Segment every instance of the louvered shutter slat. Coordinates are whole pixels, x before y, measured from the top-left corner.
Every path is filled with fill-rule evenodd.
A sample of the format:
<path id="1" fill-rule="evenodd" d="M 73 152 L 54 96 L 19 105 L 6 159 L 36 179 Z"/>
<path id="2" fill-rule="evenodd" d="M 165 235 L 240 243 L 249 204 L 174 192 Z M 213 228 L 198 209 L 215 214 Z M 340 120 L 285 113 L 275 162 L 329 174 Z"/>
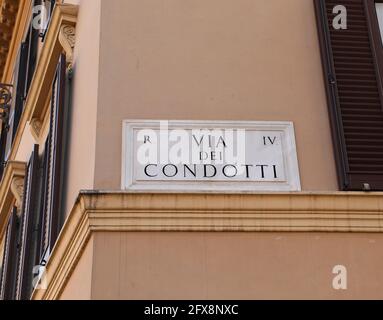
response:
<path id="1" fill-rule="evenodd" d="M 41 262 L 48 256 L 55 243 L 61 228 L 62 221 L 61 212 L 61 204 L 63 177 L 63 159 L 65 144 L 65 134 L 64 130 L 65 124 L 65 108 L 66 84 L 66 62 L 65 55 L 62 54 L 58 65 L 52 90 L 50 128 L 49 135 L 46 143 L 44 161 L 44 192 L 43 217 L 41 255 Z"/>
<path id="2" fill-rule="evenodd" d="M 41 217 L 40 230 L 41 228 L 40 241 L 40 249 L 39 251 L 40 259 L 39 263 L 44 264 L 44 259 L 48 248 L 49 238 L 48 233 L 49 235 L 49 224 L 47 206 L 47 202 L 48 194 L 47 189 L 48 189 L 49 163 L 49 155 L 50 135 L 49 135 L 45 144 L 43 159 L 42 172 L 42 185 L 43 195 L 40 215 Z"/>
<path id="3" fill-rule="evenodd" d="M 367 0 L 315 0 L 319 34 L 324 68 L 332 128 L 340 182 L 342 190 L 361 190 L 365 189 L 378 190 L 383 190 L 383 123 L 382 90 L 379 76 L 379 64 L 376 57 L 369 18 Z M 343 5 L 347 10 L 347 29 L 333 29 L 333 20 L 338 13 L 333 14 L 333 7 Z"/>
<path id="4" fill-rule="evenodd" d="M 52 118 L 50 156 L 50 162 L 51 174 L 49 183 L 50 187 L 50 225 L 49 241 L 50 249 L 52 249 L 56 241 L 60 231 L 62 222 L 61 211 L 61 203 L 63 179 L 63 160 L 65 144 L 65 108 L 66 86 L 66 55 L 62 53 L 57 69 L 55 82 L 52 90 L 55 92 L 54 99 L 52 99 Z"/>

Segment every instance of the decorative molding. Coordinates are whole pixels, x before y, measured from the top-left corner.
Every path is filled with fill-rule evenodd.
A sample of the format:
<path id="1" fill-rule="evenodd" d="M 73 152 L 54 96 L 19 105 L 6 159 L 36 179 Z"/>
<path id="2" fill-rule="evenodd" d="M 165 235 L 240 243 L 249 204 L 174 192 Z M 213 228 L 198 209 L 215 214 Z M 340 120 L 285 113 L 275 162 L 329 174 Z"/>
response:
<path id="1" fill-rule="evenodd" d="M 60 32 L 63 26 L 75 26 L 77 21 L 78 5 L 62 4 L 56 4 L 45 39 L 44 45 L 41 51 L 36 68 L 34 76 L 31 83 L 28 96 L 26 100 L 25 105 L 14 140 L 14 143 L 9 157 L 11 160 L 15 159 L 25 129 L 29 122 L 31 131 L 37 142 L 42 132 L 39 128 L 38 122 L 44 123 L 44 118 L 47 112 L 48 105 L 45 103 L 51 91 L 51 86 L 60 54 L 65 51 L 59 39 Z"/>
<path id="2" fill-rule="evenodd" d="M 203 232 L 360 232 L 369 233 L 383 232 L 383 193 L 321 193 L 243 194 L 185 193 L 181 194 L 167 193 L 114 193 L 91 191 L 93 192 L 82 192 L 66 222 L 47 265 L 48 285 L 47 290 L 35 290 L 32 299 L 58 299 L 77 264 L 92 234 L 99 232 L 135 232 L 139 231 L 188 232 L 196 231 Z"/>
<path id="3" fill-rule="evenodd" d="M 11 102 L 12 96 L 11 90 L 12 86 L 13 85 L 9 84 L 0 83 L 0 108 L 3 109 L 4 109 L 9 106 L 10 102 Z"/>
<path id="4" fill-rule="evenodd" d="M 50 118 L 51 93 L 47 97 L 46 101 L 45 114 L 41 116 L 41 119 L 39 119 L 35 118 L 30 121 L 30 130 L 32 134 L 33 137 L 37 143 L 38 144 L 44 144 L 46 140 L 47 134 L 45 130 L 48 125 L 49 128 Z"/>
<path id="5" fill-rule="evenodd" d="M 6 124 L 8 123 L 8 120 L 11 106 L 12 94 L 10 88 L 12 88 L 12 86 L 13 85 L 0 83 L 0 121 Z"/>
<path id="6" fill-rule="evenodd" d="M 72 68 L 73 60 L 73 50 L 75 45 L 76 31 L 75 27 L 72 25 L 63 25 L 60 30 L 59 39 L 60 42 L 65 52 L 68 69 Z"/>
<path id="7" fill-rule="evenodd" d="M 12 179 L 11 186 L 11 190 L 15 199 L 15 205 L 17 208 L 19 213 L 21 211 L 23 201 L 24 185 L 24 178 L 19 177 L 15 177 Z"/>
<path id="8" fill-rule="evenodd" d="M 40 136 L 42 128 L 43 125 L 41 120 L 35 118 L 30 121 L 31 130 L 33 137 L 34 135 L 35 140 L 38 140 L 39 135 Z"/>
<path id="9" fill-rule="evenodd" d="M 9 216 L 14 205 L 20 205 L 21 209 L 22 197 L 22 187 L 24 179 L 26 168 L 26 164 L 22 162 L 9 161 L 7 164 L 0 186 L 0 238 L 2 238 L 4 234 Z"/>

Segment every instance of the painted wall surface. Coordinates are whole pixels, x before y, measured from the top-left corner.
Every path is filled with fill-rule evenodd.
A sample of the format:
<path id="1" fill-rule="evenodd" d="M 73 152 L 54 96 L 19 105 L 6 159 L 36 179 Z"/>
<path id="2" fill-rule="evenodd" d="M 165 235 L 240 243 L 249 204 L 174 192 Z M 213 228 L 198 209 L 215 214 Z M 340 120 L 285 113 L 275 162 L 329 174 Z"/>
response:
<path id="1" fill-rule="evenodd" d="M 86 247 L 75 269 L 67 283 L 60 297 L 61 300 L 91 300 L 92 275 L 93 251 L 94 246 L 93 238 L 91 238 Z"/>
<path id="2" fill-rule="evenodd" d="M 68 213 L 72 208 L 81 189 L 93 189 L 94 185 L 96 130 L 97 114 L 99 71 L 100 20 L 101 6 L 101 0 L 80 0 L 78 22 L 76 28 L 76 42 L 74 56 L 74 73 L 73 88 L 70 118 L 69 122 L 70 126 L 68 135 L 67 166 L 66 170 L 67 174 L 66 196 L 65 211 Z M 66 3 L 79 3 L 79 1 L 66 1 Z"/>
<path id="3" fill-rule="evenodd" d="M 95 177 L 95 189 L 120 189 L 121 178 L 122 119 L 234 120 L 274 120 L 293 121 L 295 125 L 303 191 L 338 190 L 319 50 L 313 2 L 305 0 L 290 0 L 287 6 L 285 0 L 163 0 L 102 0 L 101 5 L 101 36 Z"/>
<path id="4" fill-rule="evenodd" d="M 383 254 L 381 250 L 383 234 L 272 233 L 145 233 L 97 233 L 94 237 L 92 299 L 289 299 L 383 299 Z M 347 290 L 334 290 L 332 285 L 335 275 L 331 272 L 336 265 L 345 265 L 348 273 Z"/>

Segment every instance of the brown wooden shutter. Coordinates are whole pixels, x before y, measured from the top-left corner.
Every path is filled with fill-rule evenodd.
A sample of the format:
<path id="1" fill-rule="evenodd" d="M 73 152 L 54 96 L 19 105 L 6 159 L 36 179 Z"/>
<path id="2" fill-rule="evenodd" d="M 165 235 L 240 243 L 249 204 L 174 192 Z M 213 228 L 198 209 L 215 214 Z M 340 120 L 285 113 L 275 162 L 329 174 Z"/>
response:
<path id="1" fill-rule="evenodd" d="M 40 208 L 40 215 L 41 219 L 40 228 L 41 229 L 40 234 L 40 245 L 39 256 L 40 260 L 39 263 L 44 266 L 46 262 L 45 260 L 49 242 L 49 220 L 47 208 L 48 198 L 48 187 L 49 165 L 49 158 L 50 152 L 49 148 L 50 144 L 50 133 L 45 144 L 44 153 L 42 159 L 42 186 L 43 193 L 42 196 L 42 204 Z"/>
<path id="2" fill-rule="evenodd" d="M 327 94 L 340 185 L 342 190 L 383 190 L 383 118 L 382 89 L 379 69 L 368 12 L 368 0 L 314 0 L 315 5 Z M 333 8 L 338 5 L 344 5 L 347 10 L 347 29 L 341 29 L 337 30 L 333 28 L 333 19 L 338 14 L 333 14 Z"/>
<path id="3" fill-rule="evenodd" d="M 65 106 L 66 84 L 66 59 L 64 54 L 62 54 L 58 65 L 55 79 L 53 85 L 52 91 L 51 108 L 50 131 L 46 147 L 46 157 L 44 165 L 46 169 L 45 179 L 45 183 L 44 217 L 42 248 L 43 255 L 51 251 L 57 239 L 62 225 L 61 204 L 62 196 L 61 192 L 63 183 L 63 159 L 65 144 L 64 133 L 65 121 Z"/>
<path id="4" fill-rule="evenodd" d="M 16 298 L 20 300 L 29 300 L 32 289 L 31 287 L 33 279 L 32 271 L 36 261 L 35 251 L 37 246 L 37 235 L 36 231 L 38 223 L 37 201 L 40 194 L 39 185 L 39 148 L 36 144 L 26 171 L 24 187 L 24 194 L 22 211 L 21 216 L 21 222 L 20 251 L 18 267 L 18 273 L 16 291 Z"/>
<path id="5" fill-rule="evenodd" d="M 66 85 L 66 59 L 65 54 L 61 54 L 60 61 L 57 70 L 55 82 L 53 88 L 54 95 L 52 99 L 51 124 L 51 174 L 50 178 L 51 186 L 51 199 L 50 214 L 51 218 L 50 237 L 50 245 L 52 250 L 60 231 L 62 223 L 61 210 L 61 193 L 63 181 L 63 151 L 65 146 L 64 135 L 65 107 Z"/>
<path id="6" fill-rule="evenodd" d="M 23 112 L 25 99 L 24 92 L 26 85 L 26 78 L 25 76 L 27 68 L 28 52 L 28 43 L 22 43 L 20 49 L 20 54 L 17 73 L 16 95 L 13 97 L 15 102 L 15 113 L 13 126 L 12 131 L 12 142 L 15 135 L 19 124 L 22 112 Z"/>
<path id="7" fill-rule="evenodd" d="M 3 263 L 3 268 L 1 277 L 0 300 L 13 300 L 15 297 L 16 275 L 17 271 L 18 243 L 19 230 L 20 226 L 19 219 L 17 215 L 17 209 L 15 208 L 12 214 L 8 224 L 6 236 L 5 249 Z"/>

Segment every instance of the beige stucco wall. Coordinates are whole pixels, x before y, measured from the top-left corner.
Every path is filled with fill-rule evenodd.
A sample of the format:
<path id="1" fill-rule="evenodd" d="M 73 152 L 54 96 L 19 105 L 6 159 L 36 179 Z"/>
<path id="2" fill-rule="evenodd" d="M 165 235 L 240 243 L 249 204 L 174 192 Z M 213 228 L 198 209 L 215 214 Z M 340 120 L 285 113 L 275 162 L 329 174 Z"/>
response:
<path id="1" fill-rule="evenodd" d="M 383 258 L 381 250 L 383 235 L 378 234 L 274 233 L 150 233 L 105 233 L 95 233 L 89 246 L 93 247 L 93 265 L 90 260 L 90 253 L 87 249 L 69 282 L 62 298 L 78 298 L 77 290 L 82 291 L 90 272 L 92 276 L 91 299 L 383 299 Z M 347 269 L 347 290 L 334 290 L 332 284 L 335 275 L 331 272 L 336 265 L 344 265 Z M 83 268 L 86 264 L 88 271 Z"/>
<path id="2" fill-rule="evenodd" d="M 80 260 L 77 265 L 75 269 L 67 283 L 60 297 L 61 300 L 91 300 L 92 274 L 93 253 L 94 243 L 92 237 L 85 248 Z"/>
<path id="3" fill-rule="evenodd" d="M 333 153 L 314 13 L 313 2 L 306 0 L 283 0 L 163 0 L 102 0 L 101 5 L 101 31 L 99 101 L 98 105 L 95 180 L 95 189 L 119 189 L 121 181 L 121 161 L 122 119 L 240 120 L 279 120 L 294 121 L 295 125 L 303 190 L 338 190 Z"/>

